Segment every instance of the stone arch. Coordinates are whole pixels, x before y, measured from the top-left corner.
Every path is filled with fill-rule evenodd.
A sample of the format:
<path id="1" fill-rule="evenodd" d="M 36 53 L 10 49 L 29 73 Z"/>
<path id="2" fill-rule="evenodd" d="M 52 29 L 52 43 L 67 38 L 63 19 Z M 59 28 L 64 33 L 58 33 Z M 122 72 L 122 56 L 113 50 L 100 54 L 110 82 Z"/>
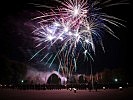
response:
<path id="1" fill-rule="evenodd" d="M 54 82 L 54 81 L 57 81 L 57 83 L 64 85 L 63 84 L 66 84 L 67 79 L 65 77 L 62 77 L 57 71 L 52 71 L 52 72 L 47 74 L 45 81 L 46 84 L 49 84 L 50 82 L 49 83 L 50 79 L 49 78 L 55 78 L 55 80 L 54 79 L 51 80 Z M 56 82 L 55 83 L 56 83 Z"/>
<path id="2" fill-rule="evenodd" d="M 50 75 L 47 81 L 47 84 L 61 84 L 61 80 L 57 74 L 54 73 Z"/>

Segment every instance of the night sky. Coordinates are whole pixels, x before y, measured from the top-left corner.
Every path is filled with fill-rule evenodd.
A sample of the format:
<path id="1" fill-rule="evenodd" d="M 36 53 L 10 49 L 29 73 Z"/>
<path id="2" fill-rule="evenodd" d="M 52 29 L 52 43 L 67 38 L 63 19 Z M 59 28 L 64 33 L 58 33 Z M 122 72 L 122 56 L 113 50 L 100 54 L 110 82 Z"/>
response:
<path id="1" fill-rule="evenodd" d="M 15 2 L 9 1 L 11 2 L 5 1 L 1 3 L 0 4 L 0 36 L 0 56 L 3 56 L 11 60 L 28 63 L 27 62 L 31 55 L 30 54 L 27 50 L 32 50 L 34 45 L 32 41 L 33 41 L 28 34 L 29 32 L 33 32 L 24 24 L 29 21 L 32 15 L 32 17 L 34 17 L 34 13 L 37 9 L 42 10 L 42 8 L 36 8 L 31 5 L 27 4 L 32 2 L 35 3 L 39 3 L 43 1 L 39 0 L 19 0 Z M 130 5 L 119 5 L 121 6 L 116 6 L 105 9 L 103 10 L 109 14 L 124 20 L 128 22 L 122 22 L 126 27 L 127 28 L 121 27 L 119 28 L 111 26 L 116 36 L 120 38 L 120 40 L 117 39 L 111 35 L 107 33 L 104 33 L 102 37 L 103 37 L 103 43 L 105 50 L 105 54 L 104 52 L 99 45 L 100 44 L 96 44 L 96 55 L 94 55 L 94 62 L 92 62 L 92 66 L 93 66 L 95 72 L 103 70 L 104 68 L 108 68 L 111 69 L 121 67 L 130 72 L 131 72 L 131 68 L 132 66 L 130 62 L 131 49 L 131 43 L 129 38 L 131 35 L 131 31 L 129 31 L 131 27 L 130 25 L 131 21 L 130 22 L 131 9 Z M 89 71 L 90 64 L 89 63 L 91 62 L 86 62 L 80 61 L 78 64 L 78 72 L 81 73 L 87 73 L 87 71 Z M 51 0 L 43 0 L 46 2 L 44 3 L 50 4 L 52 5 L 50 1 L 53 1 Z M 82 55 L 81 57 L 78 59 L 82 59 Z M 47 2 L 45 1 L 49 1 L 49 2 Z"/>

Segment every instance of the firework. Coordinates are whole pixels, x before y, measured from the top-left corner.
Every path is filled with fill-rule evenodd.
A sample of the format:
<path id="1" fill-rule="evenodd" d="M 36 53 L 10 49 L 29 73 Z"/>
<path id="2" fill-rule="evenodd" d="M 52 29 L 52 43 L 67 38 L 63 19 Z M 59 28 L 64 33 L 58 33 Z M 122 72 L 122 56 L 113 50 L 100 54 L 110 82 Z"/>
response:
<path id="1" fill-rule="evenodd" d="M 40 53 L 45 51 L 44 56 L 40 61 L 46 61 L 46 64 L 50 62 L 49 67 L 53 64 L 56 59 L 58 59 L 59 65 L 59 69 L 57 70 L 62 70 L 63 75 L 64 74 L 72 74 L 73 70 L 77 71 L 77 65 L 78 57 L 82 52 L 87 60 L 89 57 L 93 60 L 91 56 L 91 52 L 95 53 L 95 40 L 99 42 L 104 51 L 104 47 L 103 47 L 101 34 L 106 31 L 116 37 L 114 33 L 110 27 L 106 24 L 112 24 L 116 26 L 122 25 L 118 22 L 119 19 L 115 17 L 107 15 L 106 13 L 102 13 L 101 11 L 100 4 L 102 5 L 108 4 L 108 1 L 102 2 L 102 4 L 98 0 L 94 0 L 93 2 L 90 0 L 64 0 L 63 2 L 58 0 L 54 0 L 58 2 L 61 6 L 58 7 L 53 9 L 52 8 L 50 12 L 40 12 L 41 16 L 36 17 L 31 20 L 36 20 L 38 25 L 32 33 L 37 37 L 34 37 L 34 38 L 37 44 L 36 47 L 41 48 L 40 50 L 33 55 L 31 59 L 32 59 Z"/>

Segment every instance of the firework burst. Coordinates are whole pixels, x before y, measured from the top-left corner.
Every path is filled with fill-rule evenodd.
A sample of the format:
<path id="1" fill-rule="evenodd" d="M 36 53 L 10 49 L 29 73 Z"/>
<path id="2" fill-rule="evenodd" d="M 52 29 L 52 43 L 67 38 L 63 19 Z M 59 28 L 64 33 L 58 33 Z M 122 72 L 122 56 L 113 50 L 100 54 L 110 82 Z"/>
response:
<path id="1" fill-rule="evenodd" d="M 101 34 L 104 32 L 108 32 L 109 33 L 115 37 L 114 33 L 111 28 L 106 24 L 108 23 L 117 26 L 122 25 L 117 21 L 121 20 L 117 18 L 106 14 L 101 12 L 100 1 L 96 0 L 93 1 L 89 0 L 64 0 L 63 2 L 59 0 L 54 0 L 56 1 L 62 6 L 56 7 L 58 8 L 51 9 L 51 11 L 47 13 L 40 12 L 41 16 L 36 17 L 31 20 L 36 20 L 38 24 L 38 26 L 36 26 L 34 31 L 32 33 L 37 37 L 34 37 L 35 40 L 37 44 L 36 47 L 41 47 L 41 49 L 33 55 L 31 59 L 32 59 L 38 55 L 39 53 L 44 52 L 44 57 L 39 61 L 46 61 L 46 63 L 50 62 L 49 68 L 54 63 L 55 59 L 58 59 L 59 65 L 59 69 L 57 70 L 61 70 L 64 75 L 68 74 L 72 74 L 73 70 L 77 71 L 77 61 L 80 54 L 83 53 L 86 59 L 90 58 L 89 57 L 93 60 L 91 56 L 91 51 L 95 52 L 94 38 L 96 37 L 104 51 L 104 47 L 103 47 Z M 108 1 L 104 1 L 106 2 L 102 2 L 102 5 L 108 4 Z"/>

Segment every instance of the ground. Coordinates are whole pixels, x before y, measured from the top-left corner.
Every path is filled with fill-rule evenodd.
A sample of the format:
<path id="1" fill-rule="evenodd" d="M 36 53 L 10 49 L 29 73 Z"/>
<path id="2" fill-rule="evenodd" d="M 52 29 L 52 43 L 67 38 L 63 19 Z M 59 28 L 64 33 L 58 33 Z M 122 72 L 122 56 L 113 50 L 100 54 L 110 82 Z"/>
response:
<path id="1" fill-rule="evenodd" d="M 102 90 L 102 89 L 97 91 L 97 92 L 93 90 L 93 91 L 90 92 L 89 90 L 77 90 L 75 94 L 74 91 L 66 90 L 67 89 L 59 90 L 18 90 L 4 89 L 0 89 L 0 100 L 53 100 L 51 99 L 58 100 L 133 100 L 133 87 L 131 88 L 127 88 L 120 91 L 119 89 L 110 89 Z"/>

